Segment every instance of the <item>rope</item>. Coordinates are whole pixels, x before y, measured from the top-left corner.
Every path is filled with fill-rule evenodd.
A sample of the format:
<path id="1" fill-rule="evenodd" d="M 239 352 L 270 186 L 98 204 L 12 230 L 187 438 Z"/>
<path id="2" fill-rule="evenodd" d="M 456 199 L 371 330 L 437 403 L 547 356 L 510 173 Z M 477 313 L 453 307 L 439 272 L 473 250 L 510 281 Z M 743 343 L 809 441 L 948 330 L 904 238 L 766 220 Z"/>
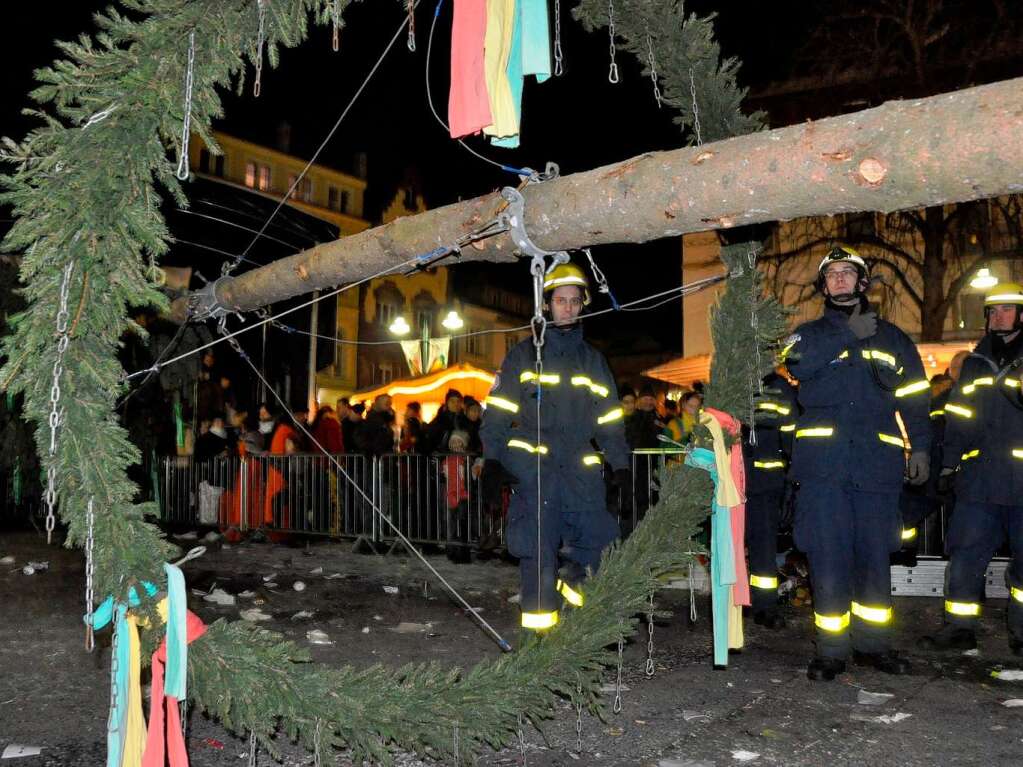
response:
<path id="1" fill-rule="evenodd" d="M 448 591 L 478 622 L 494 639 L 503 651 L 510 652 L 512 647 L 461 595 L 429 562 L 391 520 L 372 500 L 347 472 L 344 467 L 313 435 L 304 424 L 295 419 L 287 404 L 271 385 L 236 341 L 232 338 L 224 337 L 235 351 L 249 366 L 260 381 L 267 389 L 294 424 L 317 449 L 335 466 L 342 476 L 358 493 L 367 503 L 374 513 L 383 520 L 395 535 L 438 580 Z"/>

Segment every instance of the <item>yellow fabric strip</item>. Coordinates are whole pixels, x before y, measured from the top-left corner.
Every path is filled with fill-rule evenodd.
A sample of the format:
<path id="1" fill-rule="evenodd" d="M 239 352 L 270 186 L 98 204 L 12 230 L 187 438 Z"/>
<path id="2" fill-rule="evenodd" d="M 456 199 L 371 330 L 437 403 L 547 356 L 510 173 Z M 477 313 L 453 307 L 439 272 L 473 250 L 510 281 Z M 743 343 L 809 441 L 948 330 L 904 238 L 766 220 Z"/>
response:
<path id="1" fill-rule="evenodd" d="M 718 476 L 716 491 L 716 501 L 718 505 L 729 509 L 743 502 L 743 498 L 739 493 L 732 476 L 730 456 L 726 447 L 722 428 L 718 421 L 709 413 L 700 412 L 700 422 L 711 432 L 716 469 Z"/>
<path id="2" fill-rule="evenodd" d="M 777 589 L 778 585 L 778 578 L 774 576 L 768 576 L 750 575 L 750 585 L 757 588 L 764 589 Z"/>
<path id="3" fill-rule="evenodd" d="M 966 617 L 975 617 L 979 616 L 981 609 L 980 604 L 976 603 L 968 603 L 956 602 L 949 600 L 945 600 L 945 611 L 954 615 Z"/>
<path id="4" fill-rule="evenodd" d="M 945 410 L 961 417 L 968 418 L 973 417 L 973 412 L 970 408 L 954 403 L 947 403 L 945 406 Z"/>
<path id="5" fill-rule="evenodd" d="M 791 412 L 790 408 L 784 406 L 778 403 L 770 401 L 764 401 L 756 403 L 756 409 L 766 411 L 776 412 L 782 415 L 787 415 Z"/>
<path id="6" fill-rule="evenodd" d="M 128 699 L 123 750 L 121 758 L 121 767 L 137 767 L 141 765 L 147 737 L 145 720 L 143 715 L 141 686 L 140 682 L 141 662 L 140 644 L 137 621 L 134 616 L 129 615 L 126 619 L 128 628 L 129 650 L 129 668 Z"/>
<path id="7" fill-rule="evenodd" d="M 871 607 L 860 604 L 856 602 L 852 602 L 851 609 L 852 614 L 857 616 L 863 620 L 878 625 L 884 625 L 890 623 L 892 616 L 892 607 Z"/>
<path id="8" fill-rule="evenodd" d="M 728 607 L 728 648 L 737 650 L 741 649 L 744 645 L 742 606 L 738 605 L 734 603 L 734 590 L 730 587 L 726 589 L 727 593 Z"/>
<path id="9" fill-rule="evenodd" d="M 618 420 L 624 417 L 624 412 L 622 408 L 618 407 L 611 410 L 607 413 L 597 418 L 597 423 L 601 425 Z"/>
<path id="10" fill-rule="evenodd" d="M 811 427 L 797 430 L 795 435 L 797 439 L 809 437 L 829 437 L 833 435 L 834 431 L 834 427 Z"/>
<path id="11" fill-rule="evenodd" d="M 930 389 L 930 383 L 925 378 L 896 389 L 895 394 L 897 398 L 905 397 L 913 394 L 931 390 Z"/>
<path id="12" fill-rule="evenodd" d="M 838 633 L 843 631 L 849 626 L 851 618 L 849 612 L 839 615 L 823 615 L 815 612 L 815 625 L 823 630 L 833 633 Z"/>
<path id="13" fill-rule="evenodd" d="M 521 616 L 521 626 L 525 628 L 536 630 L 541 630 L 550 628 L 558 623 L 558 614 L 556 610 L 552 612 L 523 612 Z"/>
<path id="14" fill-rule="evenodd" d="M 899 437 L 883 433 L 878 433 L 879 440 L 885 443 L 894 445 L 899 447 L 905 449 L 905 445 L 903 439 Z"/>
<path id="15" fill-rule="evenodd" d="M 519 405 L 516 403 L 504 398 L 496 396 L 489 396 L 483 401 L 488 406 L 493 406 L 514 413 L 518 413 L 519 409 Z"/>
<path id="16" fill-rule="evenodd" d="M 609 393 L 608 387 L 602 385 L 594 382 L 588 377 L 583 375 L 576 375 L 571 377 L 570 381 L 573 386 L 585 386 L 589 388 L 591 392 L 603 398 L 607 397 Z"/>
<path id="17" fill-rule="evenodd" d="M 756 468 L 767 470 L 777 469 L 781 469 L 785 468 L 785 462 L 780 460 L 770 461 L 763 461 L 755 460 L 752 465 Z"/>
<path id="18" fill-rule="evenodd" d="M 582 607 L 584 603 L 584 597 L 582 593 L 574 589 L 567 583 L 559 579 L 556 585 L 556 589 L 564 598 L 568 603 L 576 607 Z"/>
<path id="19" fill-rule="evenodd" d="M 795 431 L 796 425 L 793 423 L 782 425 L 779 429 L 780 432 L 786 432 L 786 433 Z"/>
<path id="20" fill-rule="evenodd" d="M 487 0 L 486 16 L 487 20 L 484 38 L 484 68 L 485 80 L 490 103 L 493 124 L 484 127 L 483 132 L 487 135 L 503 137 L 517 134 L 519 127 L 510 83 L 507 74 L 508 61 L 510 56 L 515 18 L 515 0 Z"/>
<path id="21" fill-rule="evenodd" d="M 930 412 L 930 417 L 933 418 L 946 415 L 944 409 L 938 409 Z"/>

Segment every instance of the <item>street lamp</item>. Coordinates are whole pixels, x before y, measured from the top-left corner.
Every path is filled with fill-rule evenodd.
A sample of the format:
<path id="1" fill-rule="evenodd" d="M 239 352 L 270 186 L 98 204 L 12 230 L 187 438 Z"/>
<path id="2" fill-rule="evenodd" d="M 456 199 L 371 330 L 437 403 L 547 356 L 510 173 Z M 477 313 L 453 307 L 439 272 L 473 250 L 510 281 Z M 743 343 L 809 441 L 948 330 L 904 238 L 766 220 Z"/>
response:
<path id="1" fill-rule="evenodd" d="M 992 287 L 998 284 L 998 278 L 992 274 L 988 268 L 980 268 L 975 276 L 970 282 L 970 286 L 977 289 L 984 289 Z"/>
<path id="2" fill-rule="evenodd" d="M 460 329 L 464 326 L 464 322 L 455 310 L 450 310 L 441 323 L 444 328 L 454 331 Z"/>
<path id="3" fill-rule="evenodd" d="M 393 335 L 403 336 L 408 334 L 411 330 L 409 325 L 404 316 L 400 315 L 389 325 L 389 330 Z"/>

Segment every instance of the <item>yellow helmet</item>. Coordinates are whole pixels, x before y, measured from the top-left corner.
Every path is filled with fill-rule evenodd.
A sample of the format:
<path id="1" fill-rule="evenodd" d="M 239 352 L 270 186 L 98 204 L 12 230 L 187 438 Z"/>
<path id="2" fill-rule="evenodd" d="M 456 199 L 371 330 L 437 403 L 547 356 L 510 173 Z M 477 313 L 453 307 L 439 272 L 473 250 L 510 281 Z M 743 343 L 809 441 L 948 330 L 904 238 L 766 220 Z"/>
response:
<path id="1" fill-rule="evenodd" d="M 984 305 L 986 307 L 998 305 L 1012 305 L 1023 306 L 1023 284 L 1012 282 L 1001 282 L 989 289 L 985 296 Z"/>
<path id="2" fill-rule="evenodd" d="M 574 285 L 581 287 L 584 306 L 590 303 L 590 297 L 588 280 L 583 270 L 578 266 L 572 263 L 565 263 L 557 266 L 545 276 L 543 287 L 545 293 L 550 292 L 561 286 Z"/>

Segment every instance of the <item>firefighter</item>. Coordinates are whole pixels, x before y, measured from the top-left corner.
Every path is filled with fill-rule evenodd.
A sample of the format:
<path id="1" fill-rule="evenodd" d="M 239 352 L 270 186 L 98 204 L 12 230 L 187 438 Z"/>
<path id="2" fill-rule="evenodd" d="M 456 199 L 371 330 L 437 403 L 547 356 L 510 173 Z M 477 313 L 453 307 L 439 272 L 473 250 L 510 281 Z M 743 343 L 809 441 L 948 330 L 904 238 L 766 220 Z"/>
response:
<path id="1" fill-rule="evenodd" d="M 794 434 L 791 478 L 799 484 L 794 523 L 795 542 L 808 555 L 814 602 L 817 649 L 806 671 L 811 680 L 831 680 L 844 670 L 851 648 L 854 662 L 892 674 L 908 674 L 909 662 L 890 649 L 892 615 L 889 556 L 900 548 L 902 530 L 897 498 L 905 476 L 912 484 L 923 484 L 928 479 L 930 431 L 928 422 L 929 386 L 919 354 L 909 338 L 894 325 L 878 318 L 865 297 L 870 284 L 867 263 L 849 246 L 834 247 L 818 266 L 817 288 L 826 299 L 822 317 L 799 326 L 781 351 L 789 370 L 798 380 L 801 411 Z M 901 414 L 912 450 L 907 461 L 896 411 Z"/>
<path id="2" fill-rule="evenodd" d="M 486 402 L 487 410 L 481 433 L 486 459 L 497 459 L 519 481 L 508 512 L 507 551 L 520 559 L 522 628 L 538 632 L 556 626 L 562 602 L 582 608 L 585 598 L 582 581 L 598 567 L 603 549 L 620 535 L 617 521 L 607 512 L 602 467 L 605 462 L 614 469 L 615 484 L 627 487 L 629 453 L 624 434 L 624 414 L 616 395 L 614 379 L 604 357 L 584 340 L 581 325 L 575 320 L 591 299 L 587 279 L 580 268 L 570 263 L 557 266 L 546 275 L 543 283 L 546 326 L 541 347 L 543 364 L 537 369 L 535 344 L 531 337 L 512 348 L 502 363 Z M 559 554 L 565 564 L 559 574 Z"/>
<path id="3" fill-rule="evenodd" d="M 1023 655 L 1023 398 L 1020 393 L 1023 356 L 1023 286 L 1016 283 L 1000 283 L 985 295 L 985 335 L 963 364 L 961 375 L 945 406 L 947 421 L 943 468 L 939 479 L 948 487 L 954 477 L 955 505 L 946 539 L 949 556 L 944 609 L 944 625 L 936 635 L 923 638 L 921 645 L 930 649 L 973 649 L 976 645 L 975 629 L 985 591 L 985 572 L 991 558 L 1007 539 L 1012 558 L 1007 574 L 1010 595 L 1007 614 L 1010 648 L 1015 655 Z"/>
<path id="4" fill-rule="evenodd" d="M 754 399 L 754 439 L 747 438 L 744 453 L 746 468 L 746 541 L 749 564 L 753 621 L 772 630 L 782 629 L 786 623 L 777 610 L 778 596 L 777 537 L 797 409 L 795 388 L 779 373 L 773 372 L 763 379 L 762 394 Z"/>

